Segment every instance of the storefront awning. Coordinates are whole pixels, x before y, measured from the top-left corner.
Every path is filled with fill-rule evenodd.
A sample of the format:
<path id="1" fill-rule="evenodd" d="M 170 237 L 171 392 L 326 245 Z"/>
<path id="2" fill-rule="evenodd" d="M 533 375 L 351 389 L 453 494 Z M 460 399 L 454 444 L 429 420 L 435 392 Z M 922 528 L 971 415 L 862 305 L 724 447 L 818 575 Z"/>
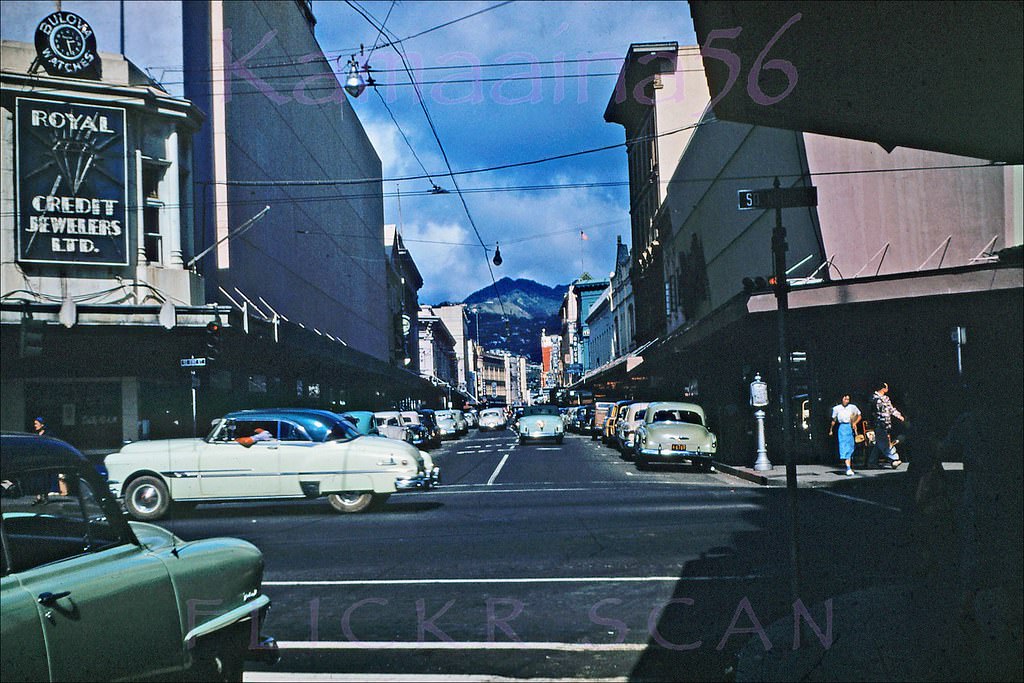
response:
<path id="1" fill-rule="evenodd" d="M 796 309 L 910 299 L 948 295 L 957 295 L 1024 288 L 1024 269 L 1018 266 L 984 264 L 982 265 L 915 273 L 907 273 L 837 281 L 807 286 L 795 286 L 790 289 L 788 303 L 790 309 Z M 754 294 L 747 302 L 746 308 L 748 313 L 764 313 L 777 311 L 777 302 L 773 292 Z"/>

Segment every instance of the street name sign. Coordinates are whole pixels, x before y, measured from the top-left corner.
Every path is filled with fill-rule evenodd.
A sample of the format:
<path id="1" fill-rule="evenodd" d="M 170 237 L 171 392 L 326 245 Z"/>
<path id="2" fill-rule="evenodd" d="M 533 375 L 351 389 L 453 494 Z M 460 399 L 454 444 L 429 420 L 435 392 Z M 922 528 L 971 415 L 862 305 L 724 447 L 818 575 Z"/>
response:
<path id="1" fill-rule="evenodd" d="M 197 358 L 191 357 L 193 358 L 186 358 L 180 359 L 180 366 L 184 368 L 185 367 L 206 367 L 206 357 Z"/>
<path id="2" fill-rule="evenodd" d="M 771 188 L 751 190 L 738 190 L 737 197 L 739 210 L 757 210 L 776 209 L 809 206 L 817 206 L 817 187 L 794 187 L 792 188 Z"/>

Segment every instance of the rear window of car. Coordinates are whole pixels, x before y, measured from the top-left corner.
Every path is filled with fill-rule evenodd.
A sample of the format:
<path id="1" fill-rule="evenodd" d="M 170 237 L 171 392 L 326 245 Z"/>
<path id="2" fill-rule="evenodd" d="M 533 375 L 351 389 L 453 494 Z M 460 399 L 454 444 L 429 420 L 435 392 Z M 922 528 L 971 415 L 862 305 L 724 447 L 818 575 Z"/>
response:
<path id="1" fill-rule="evenodd" d="M 700 414 L 691 411 L 676 409 L 670 410 L 657 410 L 651 418 L 651 422 L 671 422 L 693 424 L 704 426 Z"/>

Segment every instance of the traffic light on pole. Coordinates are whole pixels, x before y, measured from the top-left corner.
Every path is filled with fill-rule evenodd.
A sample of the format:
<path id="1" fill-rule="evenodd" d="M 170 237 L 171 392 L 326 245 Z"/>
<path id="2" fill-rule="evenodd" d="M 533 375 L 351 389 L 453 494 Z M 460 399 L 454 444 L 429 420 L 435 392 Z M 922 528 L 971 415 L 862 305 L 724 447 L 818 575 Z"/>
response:
<path id="1" fill-rule="evenodd" d="M 760 292 L 768 291 L 770 286 L 774 284 L 774 277 L 767 280 L 763 277 L 758 276 L 754 278 L 746 277 L 742 279 L 743 288 L 745 293 L 750 294 Z"/>
<path id="2" fill-rule="evenodd" d="M 221 340 L 220 336 L 221 330 L 221 324 L 219 320 L 208 322 L 206 328 L 206 357 L 210 359 L 215 359 L 220 355 L 221 349 Z"/>
<path id="3" fill-rule="evenodd" d="M 20 354 L 22 358 L 41 356 L 43 351 L 43 340 L 45 325 L 44 321 L 34 319 L 29 312 L 22 317 L 20 332 Z"/>

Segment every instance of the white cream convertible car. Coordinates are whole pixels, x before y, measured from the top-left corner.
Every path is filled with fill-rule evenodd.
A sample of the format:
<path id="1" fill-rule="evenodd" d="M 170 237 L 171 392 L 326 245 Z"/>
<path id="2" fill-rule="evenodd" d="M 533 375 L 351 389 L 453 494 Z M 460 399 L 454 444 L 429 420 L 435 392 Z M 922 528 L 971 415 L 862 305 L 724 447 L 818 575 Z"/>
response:
<path id="1" fill-rule="evenodd" d="M 647 406 L 643 423 L 638 428 L 635 438 L 635 464 L 638 469 L 645 469 L 650 462 L 677 463 L 688 463 L 708 471 L 714 471 L 713 458 L 717 450 L 717 437 L 708 429 L 704 410 L 698 404 L 679 402 L 653 402 Z"/>
<path id="2" fill-rule="evenodd" d="M 263 499 L 314 498 L 325 496 L 332 508 L 339 512 L 359 512 L 382 504 L 390 494 L 400 491 L 429 488 L 437 484 L 440 474 L 429 455 L 402 441 L 358 433 L 347 420 L 332 412 L 309 409 L 266 409 L 233 412 L 218 420 L 206 439 L 175 439 L 134 442 L 105 458 L 110 487 L 134 519 L 149 521 L 164 517 L 173 506 L 185 508 L 204 502 Z"/>

